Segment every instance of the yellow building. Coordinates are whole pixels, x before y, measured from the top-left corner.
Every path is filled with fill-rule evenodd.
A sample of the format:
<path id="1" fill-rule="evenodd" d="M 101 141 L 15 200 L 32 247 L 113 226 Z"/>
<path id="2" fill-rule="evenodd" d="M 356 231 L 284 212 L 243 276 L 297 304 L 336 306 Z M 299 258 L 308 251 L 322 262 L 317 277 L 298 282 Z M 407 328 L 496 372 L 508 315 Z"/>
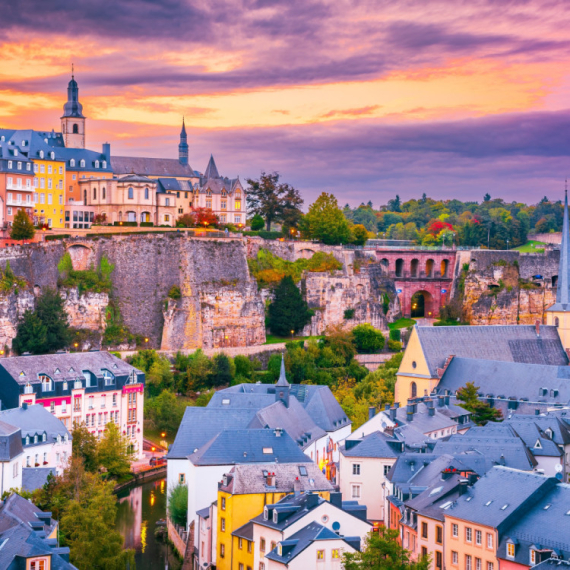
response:
<path id="1" fill-rule="evenodd" d="M 39 224 L 45 224 L 54 228 L 64 228 L 65 197 L 65 176 L 66 170 L 64 161 L 57 158 L 55 149 L 38 149 L 37 155 L 33 156 L 34 168 L 34 221 Z"/>
<path id="2" fill-rule="evenodd" d="M 330 493 L 334 489 L 315 463 L 289 464 L 267 463 L 269 464 L 250 464 L 236 465 L 223 479 L 218 488 L 217 517 L 216 529 L 217 533 L 217 568 L 221 570 L 253 570 L 254 561 L 253 525 L 250 521 L 263 512 L 265 505 L 276 503 L 286 495 L 295 492 L 316 492 L 325 499 L 330 499 Z"/>

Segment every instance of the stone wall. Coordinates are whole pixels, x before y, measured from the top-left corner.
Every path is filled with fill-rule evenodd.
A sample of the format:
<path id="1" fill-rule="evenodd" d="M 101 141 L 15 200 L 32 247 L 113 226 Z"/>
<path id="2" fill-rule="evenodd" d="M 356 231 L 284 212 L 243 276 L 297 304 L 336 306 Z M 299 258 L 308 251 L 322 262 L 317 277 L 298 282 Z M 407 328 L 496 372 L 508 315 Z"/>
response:
<path id="1" fill-rule="evenodd" d="M 34 294 L 30 291 L 18 291 L 17 295 L 13 292 L 7 295 L 0 296 L 0 349 L 11 348 L 13 339 L 16 335 L 17 323 L 26 310 L 33 310 L 35 303 Z"/>
<path id="2" fill-rule="evenodd" d="M 93 331 L 104 332 L 106 320 L 105 318 L 106 310 L 109 304 L 109 295 L 106 293 L 94 293 L 90 292 L 79 295 L 78 288 L 73 288 L 60 291 L 61 296 L 64 300 L 64 306 L 69 318 L 71 328 L 84 329 Z"/>

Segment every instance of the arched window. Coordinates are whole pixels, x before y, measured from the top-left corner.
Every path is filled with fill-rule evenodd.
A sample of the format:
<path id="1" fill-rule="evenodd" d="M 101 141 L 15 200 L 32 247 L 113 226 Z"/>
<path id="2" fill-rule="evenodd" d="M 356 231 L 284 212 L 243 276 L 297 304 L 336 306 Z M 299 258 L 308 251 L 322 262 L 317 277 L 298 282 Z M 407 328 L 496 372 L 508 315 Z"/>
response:
<path id="1" fill-rule="evenodd" d="M 99 168 L 99 162 L 97 159 L 95 162 L 95 168 Z"/>
<path id="2" fill-rule="evenodd" d="M 85 166 L 85 161 L 83 158 L 80 162 L 80 165 L 83 169 Z"/>
<path id="3" fill-rule="evenodd" d="M 70 162 L 70 167 L 75 167 L 75 159 L 71 159 Z"/>
<path id="4" fill-rule="evenodd" d="M 128 190 L 128 199 L 134 199 L 134 189 L 131 187 L 129 187 Z"/>
<path id="5" fill-rule="evenodd" d="M 84 190 L 84 205 L 87 205 L 87 192 L 88 191 Z"/>
<path id="6" fill-rule="evenodd" d="M 51 159 L 54 160 L 55 158 L 55 154 L 56 153 L 52 152 L 50 154 Z"/>
<path id="7" fill-rule="evenodd" d="M 415 382 L 412 382 L 411 385 L 411 398 L 416 398 L 417 396 L 417 386 Z"/>
<path id="8" fill-rule="evenodd" d="M 149 198 L 149 189 L 147 186 L 144 191 L 144 196 L 145 200 L 148 200 Z"/>
<path id="9" fill-rule="evenodd" d="M 554 322 L 555 326 L 558 327 L 559 327 L 559 318 L 557 317 L 555 317 Z"/>
<path id="10" fill-rule="evenodd" d="M 97 189 L 95 188 L 93 188 L 93 199 L 95 200 L 97 197 Z"/>
<path id="11" fill-rule="evenodd" d="M 73 124 L 72 131 L 73 134 L 77 134 L 79 133 L 78 124 Z"/>
<path id="12" fill-rule="evenodd" d="M 102 189 L 102 199 L 105 200 L 106 198 L 106 189 L 104 186 Z"/>

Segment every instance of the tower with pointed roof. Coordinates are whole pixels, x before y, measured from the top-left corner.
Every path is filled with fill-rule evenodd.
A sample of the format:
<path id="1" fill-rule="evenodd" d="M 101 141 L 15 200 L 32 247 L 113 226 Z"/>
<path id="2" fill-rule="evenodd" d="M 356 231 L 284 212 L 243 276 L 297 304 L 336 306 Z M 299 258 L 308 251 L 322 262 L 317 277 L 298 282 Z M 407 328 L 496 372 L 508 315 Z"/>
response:
<path id="1" fill-rule="evenodd" d="M 281 401 L 288 409 L 289 405 L 290 389 L 290 385 L 287 380 L 285 371 L 284 358 L 282 354 L 282 359 L 279 379 L 278 380 L 275 386 L 276 401 Z"/>
<path id="2" fill-rule="evenodd" d="M 212 154 L 211 156 L 207 166 L 206 170 L 204 174 L 204 178 L 207 180 L 220 178 L 220 176 L 216 165 Z"/>
<path id="3" fill-rule="evenodd" d="M 67 87 L 68 99 L 64 105 L 63 112 L 61 119 L 61 128 L 65 146 L 69 148 L 85 148 L 85 125 L 86 119 L 83 113 L 83 109 L 79 99 L 79 91 L 77 82 L 74 78 L 73 67 L 72 68 L 72 77 Z"/>
<path id="4" fill-rule="evenodd" d="M 185 122 L 183 117 L 182 129 L 180 135 L 180 142 L 178 147 L 179 151 L 179 160 L 180 164 L 184 165 L 188 165 L 188 152 L 187 135 L 185 127 Z"/>
<path id="5" fill-rule="evenodd" d="M 567 189 L 565 195 L 562 235 L 557 285 L 556 300 L 555 304 L 548 308 L 546 313 L 548 325 L 553 325 L 557 327 L 562 344 L 564 348 L 568 353 L 570 349 L 570 244 L 568 202 Z"/>

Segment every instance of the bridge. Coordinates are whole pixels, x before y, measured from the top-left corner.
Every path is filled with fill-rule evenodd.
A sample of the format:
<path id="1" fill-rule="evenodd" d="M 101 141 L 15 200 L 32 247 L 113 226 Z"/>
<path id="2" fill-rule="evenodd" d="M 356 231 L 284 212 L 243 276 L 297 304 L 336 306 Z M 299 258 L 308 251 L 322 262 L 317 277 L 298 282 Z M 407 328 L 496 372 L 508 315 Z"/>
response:
<path id="1" fill-rule="evenodd" d="M 441 307 L 446 304 L 449 298 L 453 281 L 453 270 L 455 266 L 456 250 L 431 250 L 427 251 L 415 250 L 394 250 L 376 249 L 375 254 L 380 266 L 382 274 L 394 279 L 402 311 L 404 317 L 421 317 L 434 318 L 438 316 Z"/>

